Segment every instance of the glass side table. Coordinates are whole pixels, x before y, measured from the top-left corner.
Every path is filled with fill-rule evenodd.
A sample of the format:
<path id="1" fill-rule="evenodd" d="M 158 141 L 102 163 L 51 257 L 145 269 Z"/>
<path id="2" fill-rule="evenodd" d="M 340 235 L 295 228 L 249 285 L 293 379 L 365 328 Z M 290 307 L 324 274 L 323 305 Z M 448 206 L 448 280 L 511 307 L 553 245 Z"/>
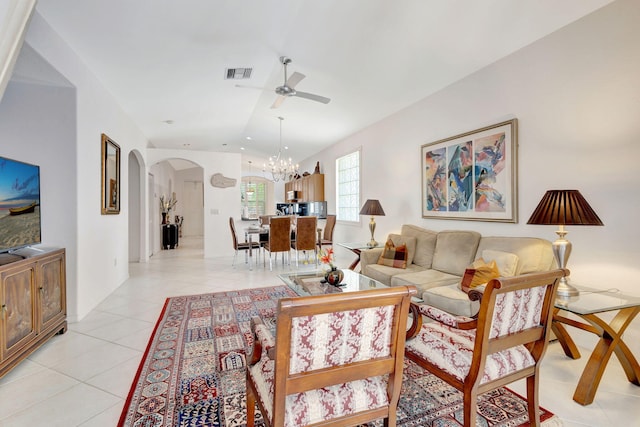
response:
<path id="1" fill-rule="evenodd" d="M 357 255 L 357 259 L 353 261 L 349 267 L 350 270 L 354 270 L 358 265 L 360 261 L 360 255 L 362 250 L 370 249 L 366 242 L 355 242 L 353 243 L 337 243 L 338 245 L 347 249 L 351 251 Z"/>
<path id="2" fill-rule="evenodd" d="M 600 337 L 585 368 L 574 393 L 573 400 L 583 405 L 587 405 L 593 402 L 600 381 L 610 358 L 614 352 L 623 367 L 629 381 L 636 385 L 640 386 L 640 365 L 622 338 L 626 329 L 640 311 L 640 298 L 629 296 L 616 292 L 611 292 L 580 286 L 576 286 L 580 292 L 579 296 L 567 298 L 560 298 L 556 299 L 553 317 L 552 328 L 566 355 L 571 358 L 576 359 L 580 358 L 580 353 L 564 326 L 567 325 L 587 331 Z M 618 312 L 609 323 L 602 319 L 598 314 L 617 310 Z M 589 323 L 580 322 L 561 315 L 561 310 L 572 313 L 583 319 Z"/>

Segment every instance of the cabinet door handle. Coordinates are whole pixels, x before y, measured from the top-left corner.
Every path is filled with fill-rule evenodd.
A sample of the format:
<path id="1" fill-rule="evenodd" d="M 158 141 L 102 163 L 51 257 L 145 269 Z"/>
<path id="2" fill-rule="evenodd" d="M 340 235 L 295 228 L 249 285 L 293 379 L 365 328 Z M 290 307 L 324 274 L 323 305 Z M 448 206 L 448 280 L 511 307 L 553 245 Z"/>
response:
<path id="1" fill-rule="evenodd" d="M 2 306 L 0 308 L 0 314 L 3 316 L 6 311 L 6 304 L 2 304 Z"/>

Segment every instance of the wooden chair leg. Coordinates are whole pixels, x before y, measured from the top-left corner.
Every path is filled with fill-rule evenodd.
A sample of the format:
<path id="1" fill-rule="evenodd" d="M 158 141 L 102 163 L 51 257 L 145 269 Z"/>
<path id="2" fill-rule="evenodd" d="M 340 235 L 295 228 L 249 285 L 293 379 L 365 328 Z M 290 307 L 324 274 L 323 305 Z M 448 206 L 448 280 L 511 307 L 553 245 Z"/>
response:
<path id="1" fill-rule="evenodd" d="M 472 390 L 469 392 L 464 394 L 464 403 L 463 414 L 464 418 L 463 423 L 464 427 L 476 427 L 477 409 L 477 401 L 478 395 L 476 390 Z"/>
<path id="2" fill-rule="evenodd" d="M 252 387 L 247 380 L 246 404 L 247 408 L 247 422 L 246 427 L 254 427 L 255 421 L 255 408 L 256 400 L 253 391 Z"/>
<path id="3" fill-rule="evenodd" d="M 534 374 L 526 379 L 527 385 L 527 399 L 528 405 L 529 425 L 539 427 L 540 425 L 539 397 L 538 390 L 539 386 L 538 375 Z"/>

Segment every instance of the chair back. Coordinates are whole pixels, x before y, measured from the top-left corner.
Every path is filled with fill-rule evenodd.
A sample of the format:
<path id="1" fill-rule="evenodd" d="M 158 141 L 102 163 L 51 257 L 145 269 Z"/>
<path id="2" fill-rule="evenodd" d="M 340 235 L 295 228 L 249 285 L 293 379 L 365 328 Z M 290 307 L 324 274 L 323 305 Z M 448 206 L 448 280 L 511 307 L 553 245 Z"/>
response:
<path id="1" fill-rule="evenodd" d="M 238 250 L 238 242 L 236 233 L 234 220 L 233 217 L 229 217 L 229 223 L 232 237 L 232 241 L 234 250 Z"/>
<path id="2" fill-rule="evenodd" d="M 273 215 L 260 215 L 259 218 L 259 224 L 261 227 L 264 226 L 269 225 L 270 221 L 270 220 Z"/>
<path id="3" fill-rule="evenodd" d="M 370 396 L 374 403 L 365 398 L 367 418 L 357 418 L 357 414 L 350 413 L 344 408 L 334 408 L 329 412 L 338 417 L 352 418 L 357 424 L 380 418 L 394 417 L 393 425 L 402 382 L 405 336 L 408 313 L 411 297 L 418 292 L 414 286 L 400 286 L 391 288 L 283 299 L 279 301 L 276 330 L 276 350 L 272 421 L 271 425 L 285 425 L 285 401 L 288 396 L 341 384 L 341 391 L 364 385 L 375 397 Z M 305 420 L 304 425 L 322 421 L 313 419 L 313 414 L 295 414 L 296 419 Z M 375 389 L 376 385 L 380 386 L 376 395 Z"/>
<path id="4" fill-rule="evenodd" d="M 478 314 L 477 329 L 473 355 L 472 368 L 469 375 L 475 377 L 482 376 L 487 356 L 508 349 L 523 345 L 528 349 L 536 364 L 542 359 L 548 343 L 556 291 L 560 278 L 569 273 L 565 270 L 560 269 L 551 271 L 490 280 L 482 294 L 480 310 Z M 474 366 L 478 367 L 474 375 Z"/>
<path id="5" fill-rule="evenodd" d="M 323 234 L 323 240 L 332 241 L 333 239 L 333 231 L 335 226 L 336 220 L 336 215 L 327 215 L 326 220 L 325 226 Z"/>
<path id="6" fill-rule="evenodd" d="M 294 248 L 297 250 L 315 250 L 316 246 L 316 239 L 317 217 L 313 216 L 309 216 L 307 217 L 301 217 L 297 219 L 296 227 Z"/>
<path id="7" fill-rule="evenodd" d="M 288 252 L 291 247 L 291 218 L 287 216 L 281 217 L 272 217 L 270 220 L 269 234 L 268 249 L 271 252 Z"/>

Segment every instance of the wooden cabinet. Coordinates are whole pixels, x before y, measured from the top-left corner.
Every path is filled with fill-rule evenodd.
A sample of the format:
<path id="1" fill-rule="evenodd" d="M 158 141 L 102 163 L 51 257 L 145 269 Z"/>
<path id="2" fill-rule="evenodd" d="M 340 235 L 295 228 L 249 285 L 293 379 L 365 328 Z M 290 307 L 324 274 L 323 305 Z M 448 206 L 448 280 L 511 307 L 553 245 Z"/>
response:
<path id="1" fill-rule="evenodd" d="M 285 201 L 288 191 L 298 191 L 298 202 L 305 202 L 324 201 L 324 174 L 313 174 L 299 178 L 285 183 Z"/>
<path id="2" fill-rule="evenodd" d="M 0 378 L 53 335 L 66 332 L 67 327 L 66 316 L 66 292 L 65 253 L 64 249 L 58 249 L 0 266 Z"/>

